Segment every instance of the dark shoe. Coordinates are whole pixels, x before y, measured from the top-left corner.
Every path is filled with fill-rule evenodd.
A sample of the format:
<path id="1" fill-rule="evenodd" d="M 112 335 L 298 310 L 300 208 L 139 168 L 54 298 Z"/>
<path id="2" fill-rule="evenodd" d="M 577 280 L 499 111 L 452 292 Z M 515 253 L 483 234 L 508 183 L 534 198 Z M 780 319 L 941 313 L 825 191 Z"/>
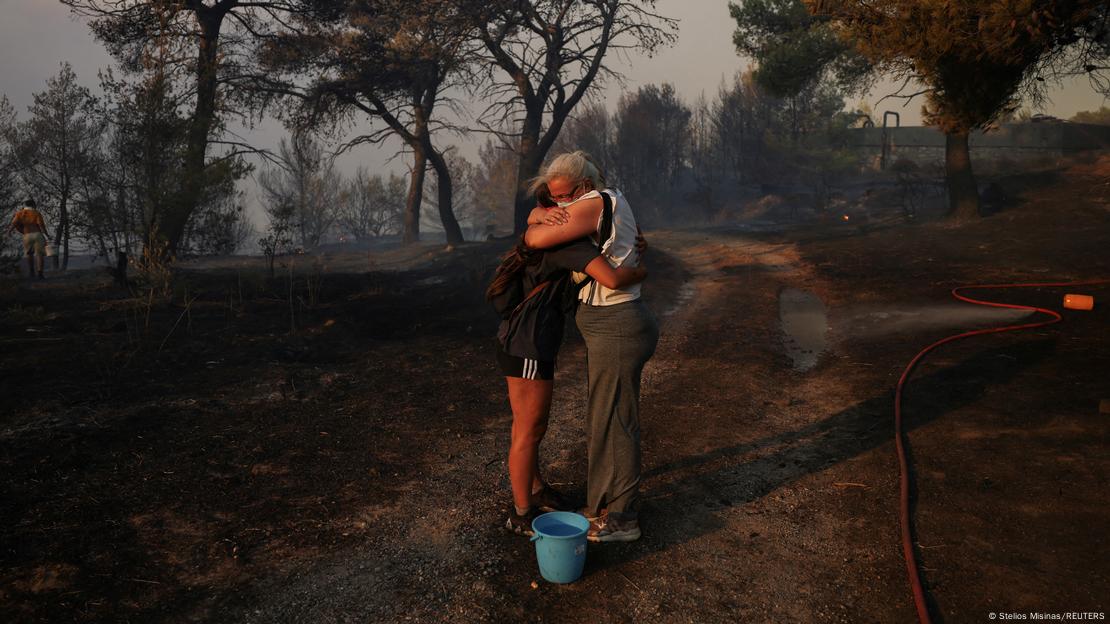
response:
<path id="1" fill-rule="evenodd" d="M 505 523 L 505 529 L 513 533 L 528 536 L 535 535 L 532 526 L 532 522 L 540 513 L 536 507 L 532 507 L 529 511 L 522 515 L 516 513 L 515 508 L 510 504 L 508 518 Z"/>
<path id="2" fill-rule="evenodd" d="M 588 540 L 594 542 L 629 542 L 637 540 L 642 536 L 637 520 L 618 520 L 610 516 L 606 510 L 598 517 L 590 520 L 590 526 L 587 536 Z"/>
<path id="3" fill-rule="evenodd" d="M 576 507 L 569 497 L 545 483 L 543 487 L 539 492 L 532 495 L 532 501 L 534 505 L 544 512 L 559 511 L 573 511 Z"/>

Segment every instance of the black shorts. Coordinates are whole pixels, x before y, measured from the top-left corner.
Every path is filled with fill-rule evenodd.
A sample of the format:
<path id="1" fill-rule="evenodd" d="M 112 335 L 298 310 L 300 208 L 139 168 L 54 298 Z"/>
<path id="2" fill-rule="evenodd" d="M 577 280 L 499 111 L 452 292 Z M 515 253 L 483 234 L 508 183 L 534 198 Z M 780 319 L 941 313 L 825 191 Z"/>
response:
<path id="1" fill-rule="evenodd" d="M 517 357 L 507 353 L 498 342 L 497 349 L 497 358 L 500 369 L 504 376 L 518 378 L 538 380 L 553 380 L 555 369 L 555 361 L 544 361 Z"/>

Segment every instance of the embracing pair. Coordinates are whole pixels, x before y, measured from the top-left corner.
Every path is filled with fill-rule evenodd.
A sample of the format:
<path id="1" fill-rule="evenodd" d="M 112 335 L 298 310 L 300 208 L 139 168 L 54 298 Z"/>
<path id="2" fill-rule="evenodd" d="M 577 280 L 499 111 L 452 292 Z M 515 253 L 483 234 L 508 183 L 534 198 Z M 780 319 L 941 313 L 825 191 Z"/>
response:
<path id="1" fill-rule="evenodd" d="M 631 541 L 641 537 L 638 514 L 641 465 L 639 406 L 641 372 L 654 352 L 658 338 L 657 322 L 640 300 L 640 285 L 647 275 L 640 262 L 645 246 L 630 205 L 619 190 L 607 188 L 602 173 L 587 153 L 577 151 L 556 156 L 531 186 L 539 204 L 528 218 L 529 228 L 519 244 L 505 256 L 486 294 L 503 316 L 498 336 L 498 362 L 507 382 L 513 420 L 508 463 L 514 501 L 505 525 L 511 531 L 531 535 L 531 521 L 539 512 L 571 509 L 574 505 L 542 479 L 537 452 L 546 431 L 551 404 L 555 363 L 567 314 L 572 312 L 586 345 L 588 377 L 588 459 L 586 508 L 578 510 L 590 520 L 590 541 Z"/>

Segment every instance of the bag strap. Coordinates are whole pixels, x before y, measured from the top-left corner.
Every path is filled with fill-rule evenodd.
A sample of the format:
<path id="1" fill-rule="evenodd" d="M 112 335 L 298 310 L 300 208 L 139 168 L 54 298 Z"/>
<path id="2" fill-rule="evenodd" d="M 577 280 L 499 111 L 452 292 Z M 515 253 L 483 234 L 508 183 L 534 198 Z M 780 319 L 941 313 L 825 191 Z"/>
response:
<path id="1" fill-rule="evenodd" d="M 607 241 L 611 235 L 612 231 L 613 211 L 613 206 L 612 199 L 606 191 L 599 191 L 603 201 L 602 219 L 598 232 L 599 237 L 598 246 L 598 252 L 601 252 L 605 241 Z"/>
<path id="2" fill-rule="evenodd" d="M 537 285 L 517 306 L 515 306 L 510 315 L 516 314 L 522 307 L 527 302 L 550 285 L 552 280 L 547 280 Z"/>
<path id="3" fill-rule="evenodd" d="M 612 233 L 613 211 L 613 199 L 606 191 L 600 191 L 603 203 L 603 207 L 601 223 L 598 230 L 598 240 L 597 249 L 599 256 L 603 249 L 604 243 L 608 240 Z M 577 285 L 576 294 L 588 285 L 591 289 L 587 299 L 592 300 L 596 290 L 596 282 L 591 276 Z"/>

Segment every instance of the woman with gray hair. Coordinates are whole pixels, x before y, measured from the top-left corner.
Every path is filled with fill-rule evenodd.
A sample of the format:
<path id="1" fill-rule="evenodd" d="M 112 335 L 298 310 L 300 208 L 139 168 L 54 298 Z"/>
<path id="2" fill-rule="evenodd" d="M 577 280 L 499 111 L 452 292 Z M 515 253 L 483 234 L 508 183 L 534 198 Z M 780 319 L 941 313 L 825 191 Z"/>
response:
<path id="1" fill-rule="evenodd" d="M 641 536 L 639 524 L 641 457 L 639 406 L 641 376 L 645 364 L 653 356 L 658 338 L 656 320 L 640 299 L 640 283 L 613 290 L 595 282 L 580 290 L 576 322 L 587 346 L 588 392 L 587 434 L 588 444 L 587 507 L 582 511 L 591 522 L 588 539 L 595 542 L 634 541 Z M 545 192 L 563 208 L 548 211 L 539 224 L 534 217 L 524 239 L 530 248 L 550 248 L 588 235 L 600 247 L 602 256 L 615 268 L 640 265 L 639 232 L 631 206 L 619 190 L 608 188 L 599 168 L 586 152 L 577 151 L 556 156 L 532 184 L 533 191 Z M 603 232 L 604 193 L 610 197 L 612 208 L 611 226 Z"/>

